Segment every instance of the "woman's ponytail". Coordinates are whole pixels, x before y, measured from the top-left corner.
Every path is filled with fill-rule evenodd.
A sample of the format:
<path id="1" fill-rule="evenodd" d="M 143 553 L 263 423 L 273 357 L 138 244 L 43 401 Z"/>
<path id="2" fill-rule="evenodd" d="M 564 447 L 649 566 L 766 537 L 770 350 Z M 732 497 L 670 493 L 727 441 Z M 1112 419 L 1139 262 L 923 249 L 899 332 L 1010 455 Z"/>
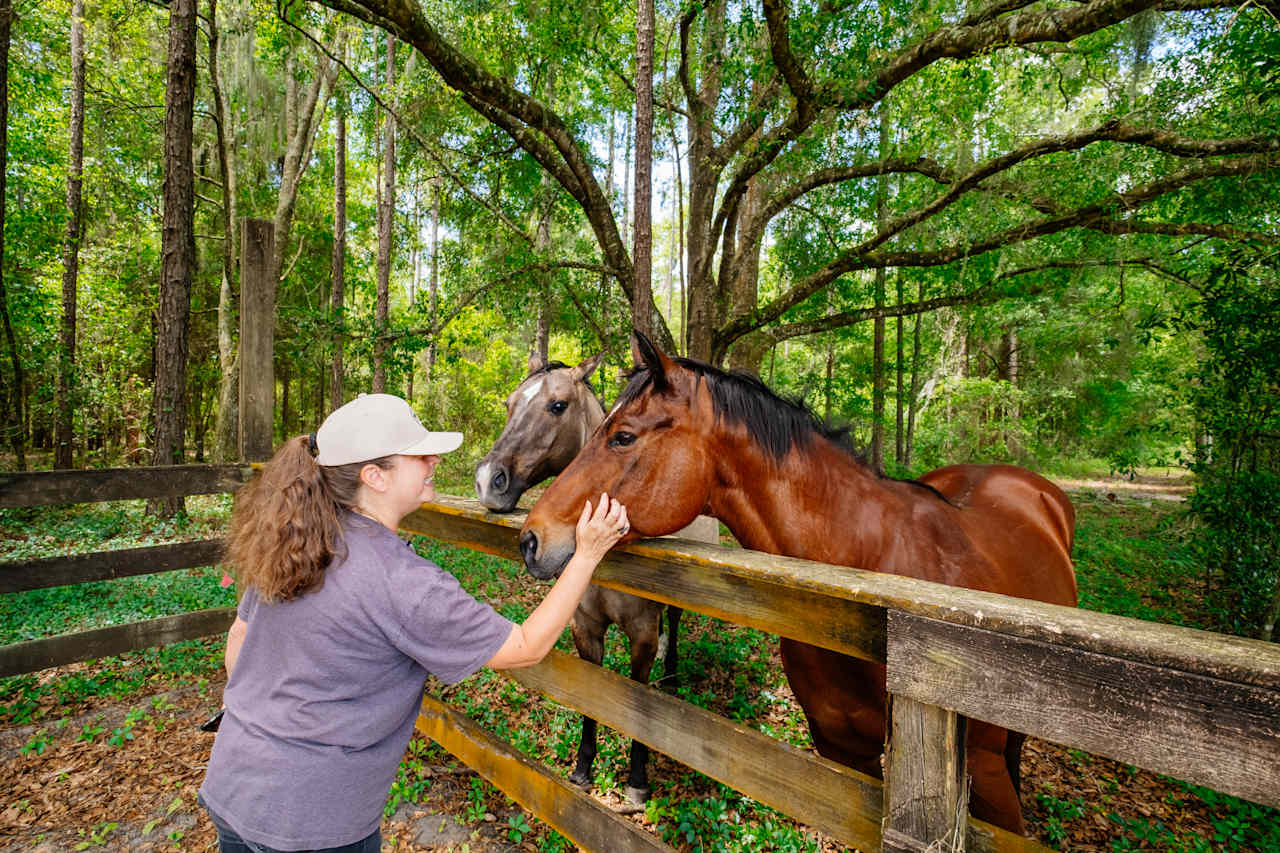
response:
<path id="1" fill-rule="evenodd" d="M 383 470 L 393 466 L 392 456 L 338 466 L 321 466 L 315 461 L 315 436 L 299 436 L 286 442 L 263 468 L 235 497 L 227 554 L 241 582 L 255 587 L 264 602 L 291 600 L 320 585 L 342 537 L 341 513 L 355 507 L 361 468 L 372 463 Z"/>

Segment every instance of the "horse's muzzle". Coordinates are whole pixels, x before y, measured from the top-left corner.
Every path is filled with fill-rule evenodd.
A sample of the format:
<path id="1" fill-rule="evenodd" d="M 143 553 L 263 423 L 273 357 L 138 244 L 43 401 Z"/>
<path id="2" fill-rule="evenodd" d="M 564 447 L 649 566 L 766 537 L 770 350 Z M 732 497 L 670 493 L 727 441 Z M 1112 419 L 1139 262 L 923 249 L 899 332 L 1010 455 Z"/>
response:
<path id="1" fill-rule="evenodd" d="M 549 580 L 559 577 L 575 550 L 572 538 L 567 549 L 549 547 L 544 544 L 539 554 L 540 543 L 537 535 L 528 529 L 520 535 L 520 549 L 528 572 L 535 578 L 541 580 Z"/>
<path id="2" fill-rule="evenodd" d="M 491 511 L 502 513 L 513 511 L 524 490 L 523 484 L 517 482 L 506 466 L 499 462 L 482 461 L 477 468 L 475 480 L 475 489 L 480 502 Z"/>

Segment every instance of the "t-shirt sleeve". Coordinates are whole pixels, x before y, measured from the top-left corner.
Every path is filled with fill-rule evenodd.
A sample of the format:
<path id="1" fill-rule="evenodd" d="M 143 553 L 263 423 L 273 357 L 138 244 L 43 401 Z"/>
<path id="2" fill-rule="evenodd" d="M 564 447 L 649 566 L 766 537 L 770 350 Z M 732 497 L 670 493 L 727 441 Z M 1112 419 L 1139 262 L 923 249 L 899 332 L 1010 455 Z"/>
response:
<path id="1" fill-rule="evenodd" d="M 248 622 L 259 601 L 259 597 L 255 587 L 251 586 L 247 586 L 237 606 L 237 617 L 242 620 Z"/>
<path id="2" fill-rule="evenodd" d="M 392 639 L 399 649 L 417 661 L 429 672 L 446 683 L 457 682 L 478 670 L 497 653 L 511 632 L 513 623 L 487 604 L 477 600 L 464 590 L 455 578 L 431 562 L 419 559 L 401 569 L 416 576 L 396 585 L 401 589 L 414 590 L 414 594 L 404 596 L 400 636 Z"/>

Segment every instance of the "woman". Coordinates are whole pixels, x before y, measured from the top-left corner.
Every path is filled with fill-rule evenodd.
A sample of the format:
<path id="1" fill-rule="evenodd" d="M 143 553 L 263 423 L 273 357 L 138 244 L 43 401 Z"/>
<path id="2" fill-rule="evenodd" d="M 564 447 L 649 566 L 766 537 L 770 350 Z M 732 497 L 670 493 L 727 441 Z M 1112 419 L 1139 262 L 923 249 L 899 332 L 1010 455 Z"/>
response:
<path id="1" fill-rule="evenodd" d="M 531 665 L 543 659 L 567 624 L 599 561 L 629 528 L 625 508 L 602 494 L 597 505 L 585 504 L 577 526 L 577 551 L 552 589 L 523 624 L 514 624 L 466 593 L 452 576 L 415 553 L 395 535 L 401 519 L 434 497 L 433 472 L 442 454 L 458 448 L 462 434 L 426 431 L 405 401 L 388 394 L 362 395 L 329 415 L 315 436 L 290 439 L 239 496 L 232 516 L 229 555 L 245 591 L 227 641 L 225 711 L 199 796 L 218 829 L 221 853 L 315 850 L 360 853 L 379 850 L 381 811 L 414 725 L 427 673 L 451 684 L 485 666 L 500 670 Z"/>

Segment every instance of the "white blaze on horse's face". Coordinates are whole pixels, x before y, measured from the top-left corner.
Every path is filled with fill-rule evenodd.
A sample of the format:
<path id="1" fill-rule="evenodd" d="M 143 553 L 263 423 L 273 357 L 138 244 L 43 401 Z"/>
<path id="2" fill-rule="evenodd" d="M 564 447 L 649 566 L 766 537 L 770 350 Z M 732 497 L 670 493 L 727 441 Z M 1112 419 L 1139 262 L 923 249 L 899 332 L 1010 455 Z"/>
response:
<path id="1" fill-rule="evenodd" d="M 544 383 L 544 378 L 540 378 L 535 382 L 530 384 L 521 394 L 523 400 L 527 403 L 539 393 Z"/>

